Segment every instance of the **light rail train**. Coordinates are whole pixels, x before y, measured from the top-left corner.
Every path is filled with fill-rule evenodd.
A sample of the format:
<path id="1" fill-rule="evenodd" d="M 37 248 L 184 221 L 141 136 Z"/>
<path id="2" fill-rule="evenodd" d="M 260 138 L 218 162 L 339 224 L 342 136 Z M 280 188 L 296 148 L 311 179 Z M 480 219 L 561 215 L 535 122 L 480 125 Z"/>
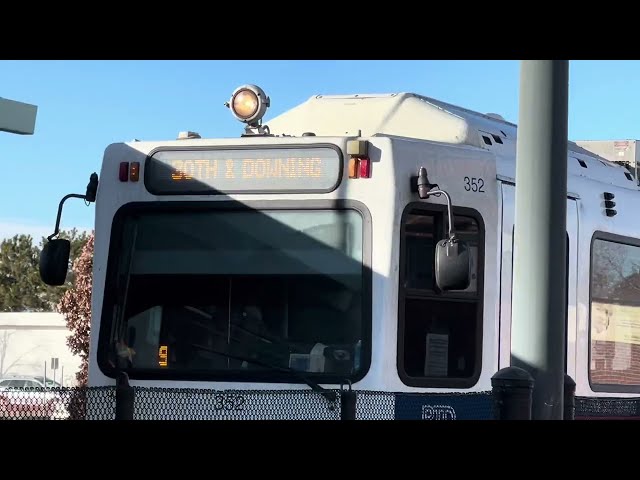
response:
<path id="1" fill-rule="evenodd" d="M 362 418 L 483 418 L 492 376 L 510 363 L 516 144 L 518 127 L 495 114 L 484 114 L 412 93 L 339 95 L 318 95 L 262 124 L 270 100 L 259 86 L 238 87 L 226 105 L 247 126 L 238 138 L 205 138 L 188 131 L 175 140 L 118 142 L 106 148 L 99 179 L 93 175 L 85 199 L 95 202 L 95 235 L 89 385 L 114 386 L 118 372 L 126 371 L 133 386 L 179 389 L 215 389 L 222 414 L 287 416 L 287 407 L 272 408 L 287 392 L 349 385 L 355 391 L 384 393 L 384 402 L 366 401 L 357 408 Z M 576 397 L 587 400 L 636 399 L 640 394 L 640 223 L 635 216 L 640 200 L 636 163 L 613 161 L 589 142 L 568 142 L 566 372 L 576 381 Z M 67 273 L 68 244 L 57 238 L 62 202 L 55 231 L 42 256 L 41 276 L 49 285 L 61 285 Z M 611 142 L 612 153 L 628 151 L 635 144 Z M 313 415 L 321 417 L 327 412 L 317 403 Z M 160 402 L 156 409 L 179 407 Z M 265 389 L 277 397 L 257 395 Z"/>

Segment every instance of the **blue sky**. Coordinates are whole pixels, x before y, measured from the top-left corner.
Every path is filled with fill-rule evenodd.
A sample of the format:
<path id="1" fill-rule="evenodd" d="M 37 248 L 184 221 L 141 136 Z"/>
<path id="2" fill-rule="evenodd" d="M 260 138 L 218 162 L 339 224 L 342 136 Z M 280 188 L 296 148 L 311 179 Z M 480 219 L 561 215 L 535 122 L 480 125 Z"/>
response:
<path id="1" fill-rule="evenodd" d="M 267 116 L 274 116 L 316 94 L 376 93 L 412 91 L 483 112 L 495 112 L 514 122 L 518 120 L 519 61 L 0 61 L 0 97 L 39 105 L 34 136 L 20 136 L 0 132 L 0 161 L 5 171 L 0 192 L 0 238 L 23 232 L 38 236 L 52 232 L 59 199 L 68 192 L 84 193 L 89 176 L 94 171 L 99 173 L 103 150 L 111 143 L 133 139 L 156 140 L 174 139 L 179 131 L 195 130 L 205 137 L 238 136 L 243 128 L 222 105 L 236 86 L 246 83 L 260 84 L 271 98 L 271 107 Z M 634 79 L 640 77 L 640 61 L 572 61 L 570 72 L 569 139 L 633 139 L 639 137 L 637 113 L 640 109 L 640 96 Z M 87 207 L 81 200 L 68 201 L 62 219 L 62 228 L 93 227 L 93 206 Z"/>

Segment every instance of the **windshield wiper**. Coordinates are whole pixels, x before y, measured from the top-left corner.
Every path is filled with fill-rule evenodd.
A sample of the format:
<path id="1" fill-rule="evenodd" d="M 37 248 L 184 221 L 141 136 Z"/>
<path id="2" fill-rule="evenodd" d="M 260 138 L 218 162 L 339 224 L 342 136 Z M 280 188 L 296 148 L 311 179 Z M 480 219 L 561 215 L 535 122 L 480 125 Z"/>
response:
<path id="1" fill-rule="evenodd" d="M 282 372 L 298 378 L 306 384 L 313 390 L 326 398 L 330 405 L 338 400 L 338 394 L 335 392 L 327 390 L 311 379 L 302 373 L 289 367 L 282 367 L 266 362 L 241 355 L 237 355 L 226 351 L 222 351 L 209 348 L 202 345 L 192 343 L 191 345 L 200 349 L 236 360 L 254 364 L 268 369 Z"/>

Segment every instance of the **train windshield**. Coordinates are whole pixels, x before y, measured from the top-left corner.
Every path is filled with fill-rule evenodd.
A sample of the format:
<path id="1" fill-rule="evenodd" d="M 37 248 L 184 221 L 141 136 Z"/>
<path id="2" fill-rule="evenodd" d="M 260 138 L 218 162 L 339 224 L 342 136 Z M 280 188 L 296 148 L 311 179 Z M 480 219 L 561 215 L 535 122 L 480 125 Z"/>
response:
<path id="1" fill-rule="evenodd" d="M 114 224 L 101 336 L 100 363 L 103 370 L 124 369 L 137 378 L 268 381 L 278 372 L 270 366 L 307 372 L 309 376 L 348 379 L 358 376 L 363 364 L 362 354 L 370 349 L 365 318 L 366 303 L 363 256 L 363 216 L 356 210 L 179 210 L 133 210 L 120 216 Z"/>

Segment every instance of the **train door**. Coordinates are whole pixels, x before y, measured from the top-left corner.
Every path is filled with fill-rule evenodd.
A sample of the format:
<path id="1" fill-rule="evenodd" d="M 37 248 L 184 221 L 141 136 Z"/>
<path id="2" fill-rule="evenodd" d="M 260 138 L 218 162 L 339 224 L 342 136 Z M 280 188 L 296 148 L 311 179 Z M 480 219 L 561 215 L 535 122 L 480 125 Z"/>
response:
<path id="1" fill-rule="evenodd" d="M 502 241 L 500 303 L 499 368 L 503 368 L 510 365 L 511 330 L 512 312 L 511 303 L 512 299 L 513 263 L 513 242 L 515 207 L 515 185 L 502 183 Z M 576 290 L 577 280 L 578 213 L 576 200 L 569 198 L 567 204 L 567 294 L 565 346 L 565 371 L 574 379 L 576 366 L 575 357 L 576 348 L 577 304 Z"/>

